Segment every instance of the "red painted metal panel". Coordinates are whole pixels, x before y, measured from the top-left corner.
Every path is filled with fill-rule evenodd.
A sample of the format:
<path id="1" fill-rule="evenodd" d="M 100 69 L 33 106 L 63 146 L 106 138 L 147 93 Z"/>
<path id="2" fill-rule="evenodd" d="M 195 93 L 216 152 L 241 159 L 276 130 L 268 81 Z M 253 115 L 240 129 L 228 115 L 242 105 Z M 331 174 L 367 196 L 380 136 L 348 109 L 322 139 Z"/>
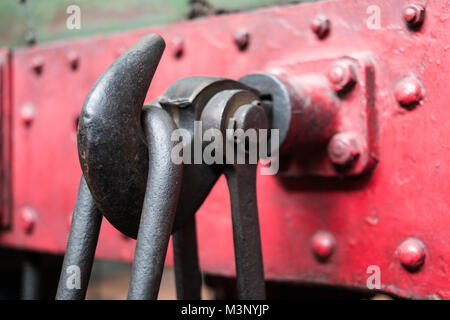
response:
<path id="1" fill-rule="evenodd" d="M 370 264 L 380 266 L 382 290 L 409 297 L 450 298 L 450 223 L 449 219 L 450 131 L 448 110 L 450 62 L 449 5 L 444 1 L 422 1 L 426 8 L 426 17 L 421 30 L 410 30 L 403 20 L 402 11 L 408 1 L 397 0 L 343 1 L 339 0 L 264 9 L 246 13 L 220 16 L 157 28 L 58 43 L 15 51 L 12 57 L 12 171 L 13 219 L 11 228 L 0 234 L 0 242 L 3 246 L 61 253 L 65 248 L 80 172 L 76 148 L 75 123 L 87 93 L 97 78 L 122 51 L 147 32 L 158 32 L 166 39 L 168 46 L 146 101 L 152 101 L 176 80 L 193 75 L 222 76 L 236 79 L 251 72 L 286 67 L 301 70 L 301 65 L 320 58 L 333 59 L 359 52 L 371 53 L 375 72 L 375 105 L 378 124 L 379 162 L 371 174 L 353 179 L 314 179 L 259 176 L 257 185 L 266 278 L 331 284 L 365 288 Z M 235 272 L 229 199 L 225 181 L 221 179 L 197 215 L 201 266 L 202 271 L 231 276 Z M 132 258 L 135 241 L 126 239 L 105 222 L 102 228 L 97 257 L 128 260 Z M 413 73 L 425 88 L 424 100 L 416 108 L 408 109 L 399 106 L 394 94 L 398 80 Z M 402 266 L 398 250 L 401 243 L 410 236 L 419 239 L 424 244 L 425 260 L 421 269 L 413 273 Z M 335 248 L 328 262 L 317 261 L 312 249 L 312 237 L 318 231 L 326 231 L 335 238 Z M 310 18 L 324 14 L 330 20 L 330 33 L 320 40 L 310 29 Z M 246 50 L 238 50 L 232 35 L 242 27 L 248 31 L 250 38 Z M 380 29 L 368 28 L 368 7 L 375 5 L 380 9 Z M 179 54 L 180 38 L 184 39 L 183 54 Z M 318 68 L 315 72 L 325 74 L 328 70 Z"/>
<path id="2" fill-rule="evenodd" d="M 10 227 L 11 221 L 11 174 L 10 176 L 11 170 L 11 68 L 10 51 L 6 49 L 2 49 L 0 52 L 0 125 L 1 129 L 0 142 L 0 179 L 1 183 L 0 188 L 0 228 L 2 229 Z"/>

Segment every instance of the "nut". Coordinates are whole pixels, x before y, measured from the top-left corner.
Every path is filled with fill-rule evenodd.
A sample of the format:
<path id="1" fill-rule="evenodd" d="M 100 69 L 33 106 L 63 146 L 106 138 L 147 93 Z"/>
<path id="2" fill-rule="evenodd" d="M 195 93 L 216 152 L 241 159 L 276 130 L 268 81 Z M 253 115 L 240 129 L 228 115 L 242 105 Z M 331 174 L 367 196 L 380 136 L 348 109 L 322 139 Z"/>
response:
<path id="1" fill-rule="evenodd" d="M 354 134 L 350 132 L 345 132 L 343 133 L 339 133 L 334 135 L 330 141 L 328 145 L 328 156 L 331 162 L 336 165 L 341 166 L 347 166 L 353 163 L 359 157 L 361 152 L 359 145 L 358 140 Z"/>
<path id="2" fill-rule="evenodd" d="M 357 77 L 355 67 L 352 61 L 347 59 L 343 59 L 334 63 L 327 74 L 327 77 L 331 86 L 334 91 L 341 92 L 346 91 L 352 88 L 356 82 Z"/>

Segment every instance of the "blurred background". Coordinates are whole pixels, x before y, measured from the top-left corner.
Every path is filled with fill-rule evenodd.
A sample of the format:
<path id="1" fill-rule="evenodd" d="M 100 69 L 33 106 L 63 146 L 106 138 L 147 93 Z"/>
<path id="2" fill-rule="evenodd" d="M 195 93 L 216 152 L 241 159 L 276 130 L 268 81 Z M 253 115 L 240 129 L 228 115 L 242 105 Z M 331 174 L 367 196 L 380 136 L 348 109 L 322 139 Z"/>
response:
<path id="1" fill-rule="evenodd" d="M 211 15 L 247 10 L 260 7 L 302 2 L 307 2 L 307 0 L 207 0 L 77 0 L 2 0 L 0 4 L 0 47 L 6 46 L 13 47 L 31 45 L 37 42 L 41 42 L 87 36 L 103 33 L 119 32 L 152 25 L 159 25 Z M 70 5 L 76 5 L 83 8 L 82 13 L 83 28 L 76 30 L 69 30 L 66 26 L 67 15 L 66 10 Z"/>

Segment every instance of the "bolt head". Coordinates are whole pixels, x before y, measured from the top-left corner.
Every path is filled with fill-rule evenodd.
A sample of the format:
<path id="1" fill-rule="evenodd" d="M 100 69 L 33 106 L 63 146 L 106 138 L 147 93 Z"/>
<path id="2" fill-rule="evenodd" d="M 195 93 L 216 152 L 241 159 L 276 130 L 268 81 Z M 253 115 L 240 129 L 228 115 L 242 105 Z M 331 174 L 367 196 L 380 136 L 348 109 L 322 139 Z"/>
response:
<path id="1" fill-rule="evenodd" d="M 410 23 L 414 21 L 416 19 L 417 13 L 417 12 L 413 7 L 409 6 L 405 8 L 403 12 L 403 16 L 406 22 Z"/>
<path id="2" fill-rule="evenodd" d="M 34 31 L 29 30 L 25 35 L 25 42 L 30 46 L 36 44 L 37 38 L 36 40 L 36 35 Z"/>
<path id="3" fill-rule="evenodd" d="M 416 271 L 422 267 L 424 263 L 426 254 L 425 251 L 425 247 L 423 243 L 419 240 L 415 238 L 408 238 L 402 242 L 398 248 L 398 253 L 401 263 L 407 270 L 412 271 Z"/>
<path id="4" fill-rule="evenodd" d="M 316 35 L 319 39 L 323 39 L 324 38 L 329 34 L 330 30 L 330 20 L 324 16 L 317 16 L 311 23 L 311 29 Z"/>
<path id="5" fill-rule="evenodd" d="M 184 39 L 181 37 L 177 37 L 172 40 L 172 50 L 174 57 L 179 59 L 180 58 L 183 56 L 184 50 Z"/>
<path id="6" fill-rule="evenodd" d="M 34 209 L 30 207 L 24 207 L 21 212 L 21 226 L 23 231 L 27 233 L 31 233 L 33 231 L 37 216 L 37 215 Z"/>
<path id="7" fill-rule="evenodd" d="M 327 232 L 323 231 L 319 231 L 314 234 L 312 241 L 312 249 L 314 254 L 319 261 L 325 261 L 329 259 L 334 252 L 336 243 L 335 239 L 333 235 Z"/>
<path id="8" fill-rule="evenodd" d="M 25 103 L 21 108 L 20 112 L 20 116 L 22 121 L 25 125 L 30 125 L 34 119 L 36 114 L 36 110 L 33 104 L 31 103 Z"/>
<path id="9" fill-rule="evenodd" d="M 353 133 L 349 132 L 339 133 L 334 135 L 330 141 L 328 145 L 328 156 L 331 162 L 336 165 L 341 166 L 347 166 L 353 163 L 360 154 L 360 149 L 357 137 Z"/>
<path id="10" fill-rule="evenodd" d="M 268 120 L 264 109 L 259 101 L 256 100 L 252 103 L 243 105 L 237 108 L 233 115 L 228 121 L 228 129 L 236 130 L 239 129 L 243 130 L 245 132 L 250 129 L 254 130 L 267 129 L 268 127 Z M 245 146 L 250 146 L 250 143 L 255 143 L 258 141 L 253 141 L 247 138 Z M 243 141 L 235 140 L 235 143 L 239 144 L 245 142 Z"/>
<path id="11" fill-rule="evenodd" d="M 419 27 L 424 22 L 425 16 L 425 8 L 422 6 L 418 4 L 411 4 L 409 5 L 403 9 L 403 18 L 408 25 L 408 26 L 413 28 L 415 27 Z"/>
<path id="12" fill-rule="evenodd" d="M 31 63 L 31 67 L 35 74 L 39 75 L 42 73 L 44 64 L 44 58 L 41 56 L 37 56 L 33 58 Z"/>
<path id="13" fill-rule="evenodd" d="M 416 77 L 412 76 L 408 76 L 400 80 L 397 84 L 395 90 L 395 97 L 400 105 L 406 108 L 411 109 L 418 105 L 422 100 L 424 96 L 424 89 L 421 83 Z"/>
<path id="14" fill-rule="evenodd" d="M 79 57 L 78 53 L 74 51 L 70 51 L 67 55 L 67 59 L 72 70 L 76 70 L 78 68 L 79 62 Z"/>
<path id="15" fill-rule="evenodd" d="M 334 91 L 341 92 L 346 91 L 352 87 L 356 82 L 356 71 L 354 65 L 351 61 L 347 60 L 340 60 L 332 65 L 327 74 L 327 77 L 331 86 Z"/>
<path id="16" fill-rule="evenodd" d="M 253 129 L 257 130 L 262 129 L 268 129 L 268 122 L 266 114 L 264 110 L 259 101 L 255 101 L 254 103 L 241 106 L 236 110 L 233 116 L 235 123 L 236 129 L 241 129 L 246 132 L 249 129 Z"/>
<path id="17" fill-rule="evenodd" d="M 246 29 L 239 29 L 233 34 L 233 38 L 235 43 L 239 50 L 243 51 L 246 50 L 249 44 L 250 40 L 250 35 Z"/>

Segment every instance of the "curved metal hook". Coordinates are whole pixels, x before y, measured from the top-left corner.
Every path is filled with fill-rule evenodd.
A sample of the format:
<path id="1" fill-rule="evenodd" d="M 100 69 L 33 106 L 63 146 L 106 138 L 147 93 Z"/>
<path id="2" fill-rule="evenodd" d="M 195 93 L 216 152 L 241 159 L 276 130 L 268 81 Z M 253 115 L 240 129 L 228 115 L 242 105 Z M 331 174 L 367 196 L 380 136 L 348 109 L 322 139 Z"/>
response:
<path id="1" fill-rule="evenodd" d="M 147 177 L 148 163 L 148 152 L 140 121 L 142 107 L 149 87 L 165 47 L 165 42 L 159 35 L 151 34 L 145 36 L 115 61 L 111 65 L 99 78 L 88 95 L 83 106 L 78 127 L 78 146 L 79 158 L 84 176 L 94 199 L 99 209 L 112 225 L 125 234 L 136 239 L 139 224 Z"/>

